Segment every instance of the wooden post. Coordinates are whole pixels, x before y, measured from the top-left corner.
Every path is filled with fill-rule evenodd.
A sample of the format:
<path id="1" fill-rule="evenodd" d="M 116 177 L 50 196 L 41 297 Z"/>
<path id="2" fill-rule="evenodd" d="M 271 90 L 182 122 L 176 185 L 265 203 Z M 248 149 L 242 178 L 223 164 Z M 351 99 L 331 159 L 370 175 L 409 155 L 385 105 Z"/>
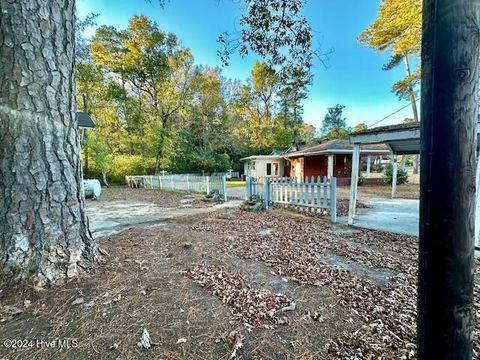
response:
<path id="1" fill-rule="evenodd" d="M 352 162 L 352 171 L 351 175 L 350 194 L 349 203 L 348 222 L 349 226 L 353 224 L 353 219 L 355 215 L 356 202 L 357 192 L 358 177 L 359 173 L 360 149 L 360 145 L 355 143 L 353 147 Z"/>
<path id="2" fill-rule="evenodd" d="M 327 176 L 329 180 L 334 174 L 334 156 L 333 154 L 329 154 L 328 157 L 328 161 Z"/>
<path id="3" fill-rule="evenodd" d="M 223 181 L 223 185 L 222 183 L 223 188 L 223 192 L 224 200 L 226 203 L 228 199 L 227 198 L 227 188 L 226 181 L 227 177 L 225 174 L 222 179 Z"/>
<path id="4" fill-rule="evenodd" d="M 366 173 L 366 177 L 369 178 L 371 174 L 371 155 L 369 155 L 371 154 L 367 155 L 367 164 Z"/>
<path id="5" fill-rule="evenodd" d="M 206 194 L 209 195 L 210 193 L 210 176 L 207 176 L 205 177 L 206 181 Z M 247 179 L 248 181 L 248 178 Z"/>
<path id="6" fill-rule="evenodd" d="M 395 198 L 397 185 L 397 181 L 398 167 L 397 158 L 395 154 L 393 154 L 391 160 L 392 158 L 392 190 L 391 195 L 392 199 Z"/>
<path id="7" fill-rule="evenodd" d="M 478 105 L 479 54 L 480 0 L 423 0 L 423 16 L 421 110 L 421 157 L 420 213 L 417 330 L 417 355 L 419 360 L 432 359 L 472 359 L 472 342 L 474 338 L 474 299 L 473 295 L 475 259 L 474 254 L 475 182 L 476 152 L 476 128 Z"/>
<path id="8" fill-rule="evenodd" d="M 330 210 L 331 222 L 336 223 L 337 210 L 336 205 L 336 177 L 332 177 L 330 180 Z"/>
<path id="9" fill-rule="evenodd" d="M 477 158 L 476 179 L 476 195 L 475 210 L 475 214 L 480 213 L 480 161 L 478 161 L 478 155 L 477 153 Z M 477 220 L 480 220 L 480 216 L 475 216 L 475 227 L 474 240 L 475 238 L 474 244 L 476 248 L 480 248 L 480 222 Z"/>
<path id="10" fill-rule="evenodd" d="M 270 196 L 270 186 L 269 179 L 270 178 L 266 177 L 264 179 L 264 188 L 263 190 L 264 194 L 263 199 L 264 197 L 264 208 L 267 209 L 269 208 Z"/>

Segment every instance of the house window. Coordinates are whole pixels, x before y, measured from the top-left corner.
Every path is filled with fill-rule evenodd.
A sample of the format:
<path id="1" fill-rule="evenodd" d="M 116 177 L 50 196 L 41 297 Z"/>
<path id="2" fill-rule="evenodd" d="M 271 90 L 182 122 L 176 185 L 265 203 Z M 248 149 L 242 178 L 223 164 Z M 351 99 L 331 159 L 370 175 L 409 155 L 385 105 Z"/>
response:
<path id="1" fill-rule="evenodd" d="M 273 163 L 273 174 L 274 176 L 278 176 L 279 174 L 279 164 L 277 163 Z"/>
<path id="2" fill-rule="evenodd" d="M 269 176 L 278 176 L 279 174 L 279 164 L 277 163 L 267 163 L 266 166 L 266 175 Z"/>

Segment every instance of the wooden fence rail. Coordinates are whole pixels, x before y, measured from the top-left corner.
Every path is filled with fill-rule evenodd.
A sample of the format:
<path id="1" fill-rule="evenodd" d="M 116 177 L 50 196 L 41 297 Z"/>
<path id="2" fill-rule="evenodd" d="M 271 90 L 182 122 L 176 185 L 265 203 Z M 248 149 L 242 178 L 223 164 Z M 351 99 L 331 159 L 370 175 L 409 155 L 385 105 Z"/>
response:
<path id="1" fill-rule="evenodd" d="M 210 176 L 188 175 L 140 175 L 142 176 L 135 175 L 133 176 L 125 176 L 126 183 L 129 187 L 138 188 L 145 188 L 167 190 L 176 190 L 189 192 L 204 193 L 209 194 L 213 191 L 216 191 L 224 197 L 225 201 L 227 200 L 226 176 Z"/>
<path id="2" fill-rule="evenodd" d="M 246 199 L 249 199 L 253 194 L 259 197 L 263 200 L 265 208 L 274 203 L 320 211 L 323 209 L 330 209 L 331 222 L 336 222 L 336 178 L 334 177 L 328 180 L 326 177 L 308 178 L 302 181 L 285 177 L 279 178 L 257 178 L 247 177 L 246 182 Z"/>

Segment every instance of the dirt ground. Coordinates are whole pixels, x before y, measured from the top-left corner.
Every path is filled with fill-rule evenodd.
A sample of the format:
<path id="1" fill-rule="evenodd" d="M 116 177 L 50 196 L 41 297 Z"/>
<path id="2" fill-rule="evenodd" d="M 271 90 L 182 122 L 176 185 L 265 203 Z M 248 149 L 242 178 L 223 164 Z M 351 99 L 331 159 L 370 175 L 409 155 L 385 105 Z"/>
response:
<path id="1" fill-rule="evenodd" d="M 362 201 L 368 201 L 368 197 L 378 197 L 391 198 L 391 186 L 386 184 L 385 185 L 373 186 L 358 186 L 358 200 Z M 403 184 L 401 185 L 397 185 L 396 198 L 403 199 L 419 199 L 420 188 L 418 184 Z M 341 186 L 343 187 L 338 187 L 337 194 L 339 198 L 343 198 L 348 199 L 349 195 L 350 187 Z"/>
<path id="2" fill-rule="evenodd" d="M 375 231 L 353 229 L 331 224 L 327 221 L 276 208 L 268 212 L 252 213 L 231 209 L 159 222 L 158 226 L 139 227 L 99 239 L 99 243 L 108 253 L 92 273 L 63 285 L 45 289 L 19 288 L 2 284 L 0 294 L 0 339 L 54 340 L 58 339 L 78 342 L 78 346 L 49 348 L 30 346 L 14 349 L 0 346 L 0 359 L 333 359 L 415 359 L 416 276 L 417 238 Z M 148 349 L 137 346 L 145 328 L 153 345 Z M 175 203 L 174 195 L 159 192 L 154 194 L 161 203 Z M 480 315 L 480 285 L 476 282 L 477 316 Z M 130 195 L 152 198 L 141 188 Z M 478 357 L 480 330 L 477 325 L 475 350 Z M 101 201 L 110 201 L 106 195 Z"/>

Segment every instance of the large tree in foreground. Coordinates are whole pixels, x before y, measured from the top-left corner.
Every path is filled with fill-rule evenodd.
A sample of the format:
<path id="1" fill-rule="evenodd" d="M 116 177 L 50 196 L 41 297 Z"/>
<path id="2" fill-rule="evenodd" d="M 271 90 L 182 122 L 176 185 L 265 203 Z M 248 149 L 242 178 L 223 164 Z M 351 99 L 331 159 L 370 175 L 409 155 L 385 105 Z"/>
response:
<path id="1" fill-rule="evenodd" d="M 89 231 L 84 206 L 79 138 L 77 132 L 76 112 L 74 94 L 75 2 L 64 0 L 0 1 L 0 59 L 0 152 L 0 266 L 3 276 L 17 280 L 31 278 L 41 283 L 52 282 L 74 276 L 82 269 L 89 267 L 94 260 L 95 246 Z"/>

